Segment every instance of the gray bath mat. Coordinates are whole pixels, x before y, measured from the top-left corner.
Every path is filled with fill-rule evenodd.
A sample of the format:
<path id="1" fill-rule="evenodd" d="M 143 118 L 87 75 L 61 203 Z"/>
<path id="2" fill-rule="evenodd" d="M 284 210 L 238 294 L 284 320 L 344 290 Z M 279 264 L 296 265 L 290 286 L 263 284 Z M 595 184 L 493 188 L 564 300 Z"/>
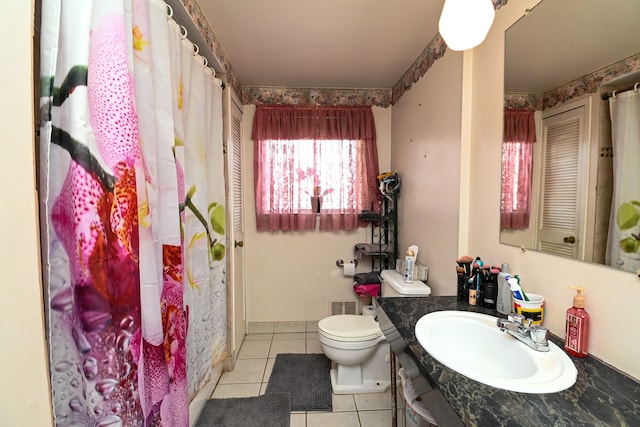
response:
<path id="1" fill-rule="evenodd" d="M 195 427 L 290 427 L 290 397 L 288 393 L 274 393 L 267 395 L 263 395 L 255 397 L 237 398 L 209 399 L 206 403 L 199 417 Z"/>
<path id="2" fill-rule="evenodd" d="M 287 392 L 291 394 L 291 411 L 332 411 L 332 395 L 330 373 L 331 361 L 323 354 L 278 354 L 266 389 L 266 394 Z"/>

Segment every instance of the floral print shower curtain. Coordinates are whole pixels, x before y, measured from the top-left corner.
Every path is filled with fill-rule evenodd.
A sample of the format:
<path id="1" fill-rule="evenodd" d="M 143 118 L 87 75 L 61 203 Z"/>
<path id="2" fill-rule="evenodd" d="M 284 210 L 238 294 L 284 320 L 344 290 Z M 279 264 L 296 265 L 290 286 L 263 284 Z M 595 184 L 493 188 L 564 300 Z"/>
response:
<path id="1" fill-rule="evenodd" d="M 188 426 L 188 401 L 209 378 L 211 367 L 224 359 L 225 328 L 224 245 L 225 221 L 222 134 L 221 84 L 167 14 L 166 4 L 156 0 L 43 0 L 41 34 L 41 135 L 39 167 L 44 284 L 52 392 L 56 425 L 137 426 L 147 425 Z"/>

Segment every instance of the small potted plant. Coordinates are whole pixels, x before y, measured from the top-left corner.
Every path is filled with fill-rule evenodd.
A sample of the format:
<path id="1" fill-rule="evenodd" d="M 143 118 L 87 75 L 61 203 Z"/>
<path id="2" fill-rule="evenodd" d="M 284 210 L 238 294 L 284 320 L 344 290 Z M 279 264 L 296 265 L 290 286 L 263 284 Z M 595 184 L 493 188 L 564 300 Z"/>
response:
<path id="1" fill-rule="evenodd" d="M 312 212 L 319 213 L 321 208 L 323 197 L 324 196 L 334 191 L 334 188 L 322 189 L 319 177 L 313 168 L 307 168 L 306 170 L 298 169 L 297 173 L 298 177 L 298 181 L 301 187 L 302 191 L 310 196 Z M 311 181 L 311 191 L 306 190 L 305 188 L 309 188 L 309 184 L 305 185 L 305 181 Z"/>

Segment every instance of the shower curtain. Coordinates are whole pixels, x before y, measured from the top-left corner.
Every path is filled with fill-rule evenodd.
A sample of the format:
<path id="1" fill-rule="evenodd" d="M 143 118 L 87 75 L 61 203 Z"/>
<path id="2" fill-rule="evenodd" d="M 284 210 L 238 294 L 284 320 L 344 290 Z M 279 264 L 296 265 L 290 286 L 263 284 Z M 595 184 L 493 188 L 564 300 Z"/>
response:
<path id="1" fill-rule="evenodd" d="M 43 274 L 53 407 L 56 425 L 137 426 L 188 426 L 188 401 L 208 380 L 212 367 L 225 359 L 225 215 L 222 134 L 222 87 L 204 60 L 167 15 L 168 7 L 160 0 L 43 0 L 41 32 L 41 121 L 39 170 Z"/>
<path id="2" fill-rule="evenodd" d="M 640 268 L 640 127 L 640 94 L 637 90 L 630 90 L 609 98 L 612 127 L 612 138 L 614 158 L 614 185 L 606 261 L 607 265 L 633 272 Z"/>

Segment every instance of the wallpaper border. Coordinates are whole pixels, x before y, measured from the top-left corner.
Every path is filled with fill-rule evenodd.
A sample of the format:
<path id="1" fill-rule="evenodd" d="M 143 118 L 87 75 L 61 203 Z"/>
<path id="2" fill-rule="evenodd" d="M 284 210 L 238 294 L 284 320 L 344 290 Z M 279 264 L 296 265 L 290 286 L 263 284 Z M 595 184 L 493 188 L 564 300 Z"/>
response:
<path id="1" fill-rule="evenodd" d="M 446 44 L 438 32 L 435 36 L 392 88 L 386 89 L 330 88 L 303 88 L 243 86 L 236 74 L 213 30 L 207 21 L 202 11 L 195 0 L 180 0 L 194 23 L 208 44 L 212 52 L 220 64 L 227 77 L 227 82 L 241 98 L 243 104 L 261 104 L 318 105 L 341 105 L 350 106 L 357 105 L 376 106 L 385 108 L 396 103 L 431 67 L 437 60 L 443 57 L 447 49 Z M 492 0 L 496 10 L 507 4 L 508 0 Z"/>

